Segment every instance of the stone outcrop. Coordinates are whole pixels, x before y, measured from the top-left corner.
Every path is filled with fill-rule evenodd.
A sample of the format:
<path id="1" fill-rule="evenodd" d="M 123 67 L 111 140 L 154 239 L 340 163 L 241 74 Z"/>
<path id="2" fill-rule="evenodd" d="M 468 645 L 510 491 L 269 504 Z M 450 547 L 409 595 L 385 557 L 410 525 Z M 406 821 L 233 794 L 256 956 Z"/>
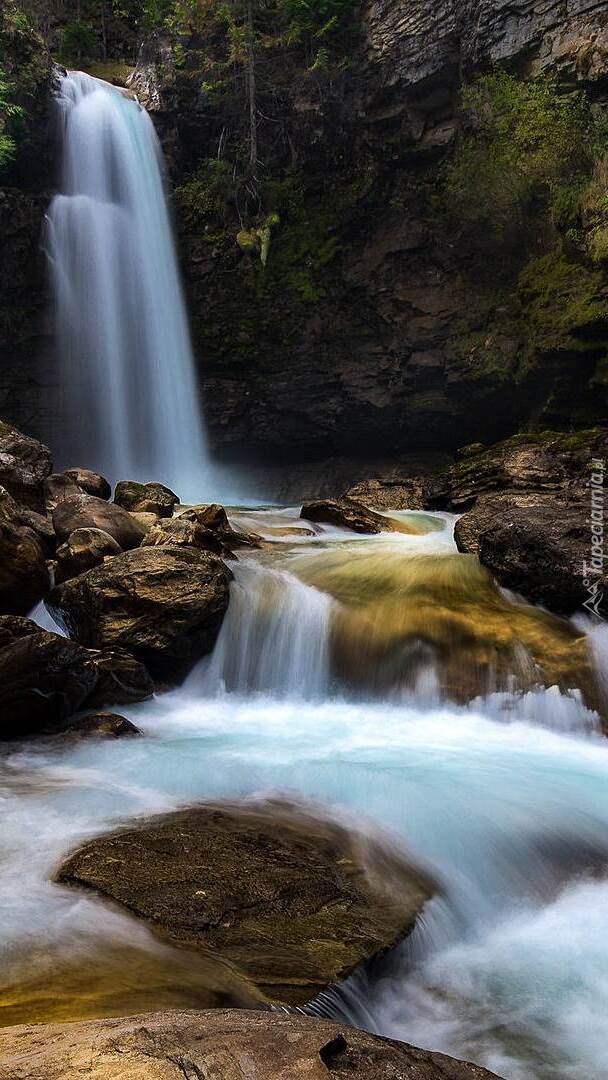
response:
<path id="1" fill-rule="evenodd" d="M 103 500 L 109 500 L 111 493 L 111 488 L 107 480 L 101 475 L 89 470 L 77 468 L 73 468 L 58 474 L 52 474 L 44 481 L 44 497 L 46 510 L 51 513 L 60 502 L 83 494 L 94 496 Z"/>
<path id="2" fill-rule="evenodd" d="M 79 643 L 92 648 L 116 648 L 125 650 L 144 663 L 153 676 L 172 683 L 179 682 L 198 659 L 210 651 L 215 641 L 228 605 L 230 573 L 218 556 L 192 548 L 168 546 L 142 548 L 113 557 L 94 569 L 57 587 L 50 595 L 47 605 L 56 619 Z M 128 516 L 128 512 L 116 507 L 110 508 Z"/>
<path id="3" fill-rule="evenodd" d="M 80 709 L 96 703 L 99 695 L 105 703 L 123 703 L 142 700 L 153 693 L 153 684 L 145 669 L 130 657 L 124 657 L 115 651 L 98 652 L 90 650 L 57 634 L 42 630 L 28 619 L 0 615 L 0 740 L 54 731 L 62 728 L 72 715 Z"/>
<path id="4" fill-rule="evenodd" d="M 333 1075 L 372 1080 L 495 1080 L 497 1076 L 478 1066 L 328 1022 L 266 1013 L 215 1009 L 203 1012 L 188 1010 L 65 1025 L 35 1025 L 0 1029 L 0 1065 L 5 1080 L 80 1080 L 84 1061 L 91 1080 L 176 1080 L 216 1076 L 220 1080 L 322 1080 Z"/>
<path id="5" fill-rule="evenodd" d="M 43 596 L 49 588 L 50 580 L 46 561 L 48 537 L 31 527 L 39 516 L 27 508 L 20 507 L 4 489 L 0 487 L 0 613 L 27 613 Z M 44 519 L 40 518 L 40 529 L 44 530 Z"/>
<path id="6" fill-rule="evenodd" d="M 154 930 L 177 944 L 211 953 L 232 967 L 271 999 L 302 1004 L 378 951 L 387 948 L 411 931 L 421 907 L 434 889 L 428 878 L 391 850 L 371 844 L 366 863 L 358 839 L 341 827 L 309 816 L 283 804 L 256 807 L 221 805 L 201 806 L 153 819 L 134 829 L 91 840 L 67 859 L 59 873 L 59 881 L 93 888 L 151 923 Z"/>
<path id="7" fill-rule="evenodd" d="M 166 545 L 187 546 L 209 551 L 225 557 L 233 557 L 232 551 L 220 538 L 217 533 L 191 520 L 182 517 L 169 520 L 162 520 L 150 528 L 141 543 L 141 547 L 153 547 Z"/>
<path id="8" fill-rule="evenodd" d="M 567 436 L 552 432 L 517 436 L 489 449 L 482 446 L 465 449 L 460 460 L 435 487 L 431 501 L 449 509 L 466 511 L 456 524 L 455 537 L 460 551 L 475 553 L 501 584 L 558 613 L 569 615 L 583 609 L 592 615 L 604 615 L 608 604 L 608 577 L 600 556 L 594 560 L 594 528 L 601 533 L 605 512 L 605 481 L 608 464 L 608 431 L 596 430 Z"/>
<path id="9" fill-rule="evenodd" d="M 303 504 L 300 518 L 313 522 L 327 524 L 365 534 L 378 534 L 382 532 L 401 531 L 408 531 L 401 524 L 370 509 L 365 505 L 353 498 L 345 497 L 338 500 L 319 500 Z"/>
<path id="10" fill-rule="evenodd" d="M 40 506 L 44 481 L 52 469 L 51 451 L 37 440 L 23 433 L 9 424 L 0 421 L 0 484 L 17 500 L 35 508 Z"/>

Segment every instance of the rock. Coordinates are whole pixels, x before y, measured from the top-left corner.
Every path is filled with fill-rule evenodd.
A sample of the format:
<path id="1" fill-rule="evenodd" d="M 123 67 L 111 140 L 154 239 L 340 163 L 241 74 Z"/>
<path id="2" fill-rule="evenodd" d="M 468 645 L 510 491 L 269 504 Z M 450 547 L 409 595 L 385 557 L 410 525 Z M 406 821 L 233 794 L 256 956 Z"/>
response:
<path id="1" fill-rule="evenodd" d="M 41 540 L 32 529 L 0 520 L 0 613 L 27 613 L 47 592 L 50 584 L 45 552 Z"/>
<path id="2" fill-rule="evenodd" d="M 117 714 L 100 712 L 80 717 L 71 721 L 67 730 L 69 734 L 85 737 L 95 737 L 110 738 L 131 737 L 143 734 L 131 721 Z"/>
<path id="3" fill-rule="evenodd" d="M 122 702 L 142 700 L 153 692 L 153 686 L 147 672 L 130 657 L 125 660 L 119 655 L 95 652 L 59 635 L 43 630 L 29 620 L 0 615 L 0 740 L 56 730 L 78 709 L 95 703 L 95 692 L 101 692 L 105 702 Z"/>
<path id="4" fill-rule="evenodd" d="M 109 483 L 102 475 L 90 470 L 82 468 L 71 468 L 64 471 L 63 475 L 80 489 L 86 493 L 105 500 L 109 499 L 111 495 L 111 487 Z"/>
<path id="5" fill-rule="evenodd" d="M 173 942 L 190 948 L 210 950 L 273 999 L 302 1004 L 367 958 L 394 944 L 412 930 L 419 911 L 434 889 L 429 880 L 402 858 L 380 845 L 371 845 L 364 864 L 372 869 L 368 878 L 359 854 L 358 839 L 337 824 L 324 822 L 281 803 L 253 809 L 249 806 L 201 806 L 155 818 L 134 829 L 91 840 L 70 856 L 59 871 L 58 881 L 95 889 L 151 923 L 154 930 Z"/>
<path id="6" fill-rule="evenodd" d="M 202 504 L 191 507 L 179 514 L 179 519 L 196 523 L 218 535 L 223 542 L 231 549 L 243 546 L 260 547 L 260 537 L 251 533 L 233 530 L 224 507 L 219 504 Z"/>
<path id="7" fill-rule="evenodd" d="M 215 641 L 228 605 L 230 572 L 215 555 L 192 548 L 168 546 L 143 548 L 117 556 L 54 589 L 46 603 L 53 616 L 76 640 L 89 647 L 123 649 L 142 661 L 152 675 L 172 683 L 178 682 L 201 656 L 209 652 Z"/>
<path id="8" fill-rule="evenodd" d="M 121 481 L 116 486 L 114 498 L 114 502 L 129 511 L 147 513 L 154 513 L 163 518 L 169 518 L 173 515 L 174 507 L 181 501 L 170 489 L 159 483 L 149 483 L 143 484 L 132 481 Z"/>
<path id="9" fill-rule="evenodd" d="M 369 509 L 362 503 L 348 497 L 344 497 L 338 500 L 320 500 L 304 503 L 300 515 L 303 519 L 349 529 L 359 533 L 376 534 L 387 531 L 401 531 L 400 526 L 395 522 Z"/>
<path id="10" fill-rule="evenodd" d="M 25 435 L 9 424 L 0 421 L 0 482 L 16 499 L 36 508 L 42 504 L 42 488 L 45 478 L 51 473 L 52 461 L 50 450 L 37 440 Z"/>
<path id="11" fill-rule="evenodd" d="M 83 469 L 71 469 L 61 473 L 53 473 L 44 481 L 44 498 L 47 511 L 52 513 L 59 504 L 67 499 L 71 499 L 81 494 L 87 494 L 105 500 L 109 499 L 111 492 L 110 484 L 99 474 Z"/>
<path id="12" fill-rule="evenodd" d="M 213 532 L 209 529 L 192 521 L 181 518 L 162 521 L 155 525 L 148 531 L 141 543 L 141 547 L 169 545 L 196 547 L 201 550 L 206 550 L 225 557 L 232 557 L 232 553 L 229 547 Z"/>
<path id="13" fill-rule="evenodd" d="M 160 519 L 158 514 L 149 512 L 133 512 L 132 510 L 131 514 L 144 531 L 145 535 L 149 532 L 151 528 L 157 524 Z"/>
<path id="14" fill-rule="evenodd" d="M 17 502 L 4 487 L 0 487 L 0 520 L 18 526 L 24 526 L 30 529 L 35 533 L 42 544 L 46 553 L 50 556 L 54 553 L 55 541 L 55 533 L 51 522 L 47 517 L 28 506 Z"/>
<path id="15" fill-rule="evenodd" d="M 84 1067 L 91 1080 L 204 1080 L 323 1080 L 333 1075 L 376 1080 L 500 1080 L 484 1068 L 328 1021 L 261 1011 L 214 1009 L 200 1012 L 190 1009 L 68 1024 L 27 1025 L 0 1029 L 0 1067 L 4 1080 L 81 1080 Z"/>
<path id="16" fill-rule="evenodd" d="M 598 502 L 595 512 L 603 520 L 605 471 L 608 460 L 608 433 L 596 430 L 567 435 L 552 432 L 517 436 L 488 449 L 471 448 L 446 476 L 435 497 L 451 508 L 467 510 L 455 525 L 455 539 L 460 552 L 475 553 L 501 584 L 558 613 L 568 615 L 582 609 L 601 616 L 608 604 L 608 577 L 602 559 L 593 559 L 592 511 L 592 479 L 595 475 Z"/>
<path id="17" fill-rule="evenodd" d="M 121 553 L 122 549 L 113 537 L 100 529 L 92 528 L 79 528 L 70 534 L 67 540 L 57 549 L 56 556 L 57 561 L 56 582 L 60 583 L 78 575 L 102 563 L 104 559 Z"/>
<path id="18" fill-rule="evenodd" d="M 600 616 L 608 615 L 608 574 L 605 563 L 594 569 L 589 516 L 590 502 L 576 499 L 566 502 L 563 497 L 504 494 L 480 498 L 473 509 L 463 516 L 456 525 L 455 538 L 460 551 L 477 553 L 482 564 L 490 570 L 500 584 L 559 614 L 571 615 L 581 610 Z"/>
<path id="19" fill-rule="evenodd" d="M 87 494 L 78 494 L 59 503 L 53 511 L 53 525 L 59 542 L 66 541 L 73 532 L 80 529 L 97 529 L 109 534 L 124 551 L 138 547 L 145 534 L 140 524 L 123 508 Z"/>

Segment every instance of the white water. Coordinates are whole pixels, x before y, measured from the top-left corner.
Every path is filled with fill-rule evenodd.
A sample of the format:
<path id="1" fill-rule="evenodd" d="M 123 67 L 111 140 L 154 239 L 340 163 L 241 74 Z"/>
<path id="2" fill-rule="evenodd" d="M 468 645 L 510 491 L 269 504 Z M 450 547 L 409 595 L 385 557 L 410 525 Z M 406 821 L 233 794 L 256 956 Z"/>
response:
<path id="1" fill-rule="evenodd" d="M 122 817 L 202 799 L 286 792 L 317 801 L 361 828 L 386 832 L 433 870 L 444 889 L 428 906 L 414 936 L 368 977 L 361 974 L 322 999 L 319 1009 L 379 1032 L 477 1061 L 511 1080 L 607 1080 L 606 1021 L 608 1014 L 608 884 L 603 874 L 608 858 L 608 745 L 578 696 L 538 688 L 523 695 L 493 694 L 466 707 L 418 696 L 396 703 L 341 698 L 332 689 L 328 663 L 329 619 L 335 602 L 294 578 L 290 570 L 297 547 L 312 559 L 346 542 L 330 530 L 315 539 L 277 546 L 277 558 L 261 568 L 246 560 L 236 566 L 233 605 L 212 658 L 202 663 L 182 689 L 127 711 L 148 737 L 137 741 L 23 748 L 7 756 L 0 775 L 5 803 L 2 936 L 22 971 L 50 943 L 78 953 L 84 964 L 100 942 L 128 942 L 130 921 L 95 899 L 50 885 L 47 875 L 65 850 Z M 357 541 L 357 550 L 378 548 L 387 559 L 449 548 L 449 531 L 420 536 Z M 595 633 L 598 663 L 603 661 L 602 636 Z M 155 948 L 140 926 L 141 947 Z"/>
<path id="2" fill-rule="evenodd" d="M 49 210 L 47 244 L 54 296 L 62 393 L 59 442 L 66 467 L 76 463 L 96 469 L 113 481 L 121 479 L 156 480 L 170 485 L 184 501 L 209 497 L 209 463 L 198 398 L 191 344 L 163 187 L 161 150 L 148 113 L 114 87 L 81 73 L 70 73 L 62 82 L 59 100 L 62 123 L 63 155 L 62 193 L 53 199 Z"/>

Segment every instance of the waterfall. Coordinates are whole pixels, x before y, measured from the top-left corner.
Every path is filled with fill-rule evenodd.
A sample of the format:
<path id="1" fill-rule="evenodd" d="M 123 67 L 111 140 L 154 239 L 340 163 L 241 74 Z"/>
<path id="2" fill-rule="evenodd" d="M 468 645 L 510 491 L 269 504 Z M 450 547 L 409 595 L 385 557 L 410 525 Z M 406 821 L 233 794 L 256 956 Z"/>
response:
<path id="1" fill-rule="evenodd" d="M 194 500 L 206 492 L 207 450 L 198 404 L 192 350 L 163 187 L 161 150 L 149 115 L 115 87 L 74 71 L 63 79 L 58 102 L 62 120 L 63 158 L 62 193 L 54 198 L 49 209 L 47 246 L 55 307 L 61 390 L 60 419 L 64 466 L 78 464 L 98 469 L 114 481 L 122 478 L 164 481 L 183 498 Z"/>
<path id="2" fill-rule="evenodd" d="M 253 561 L 243 561 L 234 567 L 235 580 L 232 585 L 230 606 L 212 656 L 197 668 L 186 684 L 186 693 L 212 695 L 226 691 L 244 694 L 255 692 L 309 700 L 327 695 L 330 689 L 330 652 L 329 645 L 332 602 L 327 595 L 304 583 L 288 572 L 263 566 Z"/>

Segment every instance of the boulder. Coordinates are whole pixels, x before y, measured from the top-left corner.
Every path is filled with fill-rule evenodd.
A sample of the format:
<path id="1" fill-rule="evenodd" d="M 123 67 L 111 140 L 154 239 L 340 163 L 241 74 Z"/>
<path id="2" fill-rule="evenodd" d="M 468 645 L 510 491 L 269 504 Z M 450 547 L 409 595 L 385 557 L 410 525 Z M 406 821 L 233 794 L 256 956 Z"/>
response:
<path id="1" fill-rule="evenodd" d="M 55 544 L 55 535 L 52 523 L 48 517 L 25 505 L 16 501 L 5 488 L 0 486 L 0 520 L 18 526 L 24 526 L 32 530 L 37 536 L 49 556 L 53 555 Z"/>
<path id="2" fill-rule="evenodd" d="M 137 674 L 134 669 L 135 661 L 129 656 L 123 665 L 119 655 L 95 652 L 52 632 L 41 630 L 33 621 L 0 615 L 0 739 L 56 730 L 77 710 L 94 703 L 95 690 L 101 691 L 106 702 L 121 702 L 142 700 L 150 695 L 153 689 L 149 676 L 140 665 Z"/>
<path id="3" fill-rule="evenodd" d="M 45 505 L 48 512 L 52 512 L 60 502 L 81 494 L 88 494 L 107 501 L 111 494 L 111 487 L 107 480 L 99 474 L 86 469 L 73 468 L 60 473 L 51 474 L 44 482 L 44 493 Z"/>
<path id="4" fill-rule="evenodd" d="M 160 519 L 158 514 L 149 512 L 130 512 L 132 516 L 143 529 L 146 535 L 152 527 L 158 523 Z"/>
<path id="5" fill-rule="evenodd" d="M 0 520 L 0 613 L 26 614 L 45 594 L 49 587 L 49 575 L 43 543 L 34 531 L 30 528 Z"/>
<path id="6" fill-rule="evenodd" d="M 52 460 L 50 450 L 37 440 L 20 432 L 10 424 L 0 422 L 0 483 L 18 500 L 38 509 L 43 503 L 42 490 L 44 481 L 52 469 Z"/>
<path id="7" fill-rule="evenodd" d="M 608 614 L 608 570 L 604 561 L 594 568 L 590 526 L 590 500 L 527 494 L 504 494 L 480 498 L 473 509 L 466 513 L 456 524 L 455 537 L 459 551 L 476 553 L 483 565 L 488 568 L 500 584 L 559 614 L 571 615 L 582 609 L 601 617 Z"/>
<path id="8" fill-rule="evenodd" d="M 154 513 L 163 518 L 169 518 L 173 515 L 174 507 L 180 502 L 179 497 L 168 488 L 159 483 L 149 483 L 143 484 L 132 481 L 121 481 L 116 486 L 114 498 L 115 503 L 130 511 L 144 513 Z"/>
<path id="9" fill-rule="evenodd" d="M 230 572 L 217 556 L 192 547 L 167 546 L 142 548 L 117 556 L 54 589 L 46 603 L 52 615 L 72 637 L 88 647 L 105 649 L 114 648 L 125 650 L 143 662 L 153 676 L 174 683 L 179 681 L 200 657 L 208 653 L 214 644 L 228 605 Z"/>
<path id="10" fill-rule="evenodd" d="M 143 733 L 130 721 L 119 714 L 99 712 L 79 717 L 71 721 L 66 733 L 80 737 L 120 738 L 137 736 Z"/>
<path id="11" fill-rule="evenodd" d="M 366 1080 L 500 1080 L 482 1067 L 327 1021 L 263 1011 L 216 1009 L 201 1011 L 191 1009 L 68 1024 L 38 1024 L 0 1029 L 0 1069 L 4 1080 L 82 1080 L 83 1068 L 90 1080 L 216 1080 L 328 1080 L 332 1075 Z"/>
<path id="12" fill-rule="evenodd" d="M 90 470 L 76 467 L 65 470 L 63 474 L 67 479 L 75 484 L 81 491 L 105 500 L 109 499 L 111 495 L 111 488 L 110 484 L 102 475 Z"/>
<path id="13" fill-rule="evenodd" d="M 391 531 L 403 531 L 399 524 L 389 518 L 382 516 L 356 500 L 348 497 L 334 500 L 328 499 L 312 501 L 304 504 L 300 515 L 302 519 L 352 530 L 358 533 L 369 534 L 375 534 Z"/>
<path id="14" fill-rule="evenodd" d="M 268 997 L 292 1003 L 304 1003 L 366 959 L 396 943 L 412 930 L 419 912 L 433 891 L 432 882 L 405 859 L 382 845 L 365 843 L 342 827 L 319 819 L 281 802 L 253 808 L 249 805 L 204 805 L 158 817 L 129 830 L 92 839 L 70 856 L 59 871 L 58 881 L 94 889 L 151 923 L 153 930 L 175 944 L 211 953 L 230 965 Z"/>
<path id="15" fill-rule="evenodd" d="M 219 504 L 201 504 L 191 507 L 179 514 L 179 520 L 184 520 L 196 523 L 218 535 L 223 542 L 231 549 L 243 546 L 248 547 L 260 547 L 260 538 L 254 534 L 238 531 L 232 528 L 224 507 Z"/>
<path id="16" fill-rule="evenodd" d="M 105 558 L 120 554 L 122 550 L 116 540 L 106 532 L 93 528 L 80 528 L 72 532 L 66 541 L 57 549 L 56 556 L 57 563 L 56 580 L 59 583 L 81 574 L 103 562 Z"/>
<path id="17" fill-rule="evenodd" d="M 52 516 L 53 524 L 59 543 L 66 541 L 73 532 L 79 529 L 97 529 L 109 534 L 124 551 L 138 547 L 145 534 L 144 530 L 128 511 L 117 505 L 86 494 L 78 494 L 62 501 L 55 508 Z"/>
<path id="18" fill-rule="evenodd" d="M 145 666 L 130 654 L 118 649 L 111 649 L 100 651 L 91 651 L 91 662 L 94 666 L 97 674 L 97 681 L 93 690 L 89 695 L 86 702 L 87 707 L 103 708 L 108 705 L 130 705 L 148 699 L 154 694 L 155 686 L 150 674 Z"/>
<path id="19" fill-rule="evenodd" d="M 188 546 L 208 551 L 227 557 L 233 557 L 230 549 L 220 538 L 217 534 L 193 521 L 182 518 L 175 518 L 170 520 L 163 520 L 152 526 L 145 536 L 141 543 L 142 547 L 151 547 L 167 545 Z"/>

